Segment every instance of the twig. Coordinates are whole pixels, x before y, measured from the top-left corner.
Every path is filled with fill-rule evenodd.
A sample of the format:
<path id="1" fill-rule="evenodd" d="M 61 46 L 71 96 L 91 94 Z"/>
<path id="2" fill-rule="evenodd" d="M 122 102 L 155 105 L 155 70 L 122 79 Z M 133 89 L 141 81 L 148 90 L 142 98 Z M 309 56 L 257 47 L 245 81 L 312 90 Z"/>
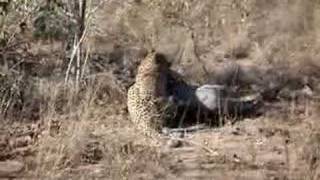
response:
<path id="1" fill-rule="evenodd" d="M 76 53 L 76 51 L 78 47 L 78 45 L 76 45 L 76 40 L 74 40 L 73 51 L 72 51 L 69 63 L 67 67 L 65 79 L 65 83 L 66 85 L 69 79 L 69 76 L 71 68 L 72 63 Z"/>
<path id="2" fill-rule="evenodd" d="M 210 129 L 205 127 L 207 126 L 204 124 L 199 124 L 197 125 L 185 128 L 164 128 L 163 131 L 166 135 L 167 134 L 182 132 L 187 133 L 194 132 L 199 130 Z"/>
<path id="3" fill-rule="evenodd" d="M 87 50 L 86 53 L 84 60 L 83 66 L 82 69 L 81 73 L 82 71 L 82 73 L 80 78 L 83 79 L 84 74 L 86 66 L 87 66 L 87 64 L 89 57 L 89 50 Z"/>
<path id="4" fill-rule="evenodd" d="M 78 93 L 79 85 L 80 77 L 81 71 L 80 73 L 81 69 L 81 58 L 82 50 L 82 46 L 81 44 L 77 51 L 77 53 L 76 60 L 77 58 L 76 65 L 76 90 Z"/>
<path id="5" fill-rule="evenodd" d="M 86 34 L 87 28 L 86 29 L 85 27 L 84 32 L 80 40 L 78 41 L 80 42 L 74 42 L 74 47 L 72 52 L 71 55 L 67 70 L 66 71 L 65 83 L 66 85 L 69 79 L 69 76 L 71 68 L 72 63 L 79 48 L 80 48 L 80 44 L 82 43 L 84 39 Z"/>

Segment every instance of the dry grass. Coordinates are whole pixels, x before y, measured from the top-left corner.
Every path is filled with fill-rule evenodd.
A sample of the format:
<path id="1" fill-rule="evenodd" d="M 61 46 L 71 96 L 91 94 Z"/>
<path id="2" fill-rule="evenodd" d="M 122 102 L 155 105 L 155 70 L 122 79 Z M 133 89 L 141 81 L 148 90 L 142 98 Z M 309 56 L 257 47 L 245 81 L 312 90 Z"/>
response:
<path id="1" fill-rule="evenodd" d="M 217 82 L 226 83 L 234 73 L 232 68 L 226 73 L 223 67 L 227 62 L 241 68 L 240 81 L 245 84 L 255 84 L 266 87 L 279 83 L 283 88 L 279 95 L 281 100 L 272 104 L 275 108 L 265 109 L 265 120 L 259 126 L 268 130 L 267 136 L 279 133 L 284 140 L 289 132 L 291 142 L 285 145 L 287 159 L 285 163 L 288 171 L 282 173 L 287 177 L 295 177 L 294 171 L 305 171 L 299 175 L 303 179 L 319 179 L 320 140 L 318 124 L 316 116 L 320 104 L 316 98 L 320 94 L 319 53 L 319 42 L 317 37 L 319 33 L 319 2 L 296 0 L 283 2 L 279 0 L 252 0 L 239 2 L 210 0 L 198 1 L 181 0 L 174 2 L 165 0 L 157 2 L 145 0 L 145 1 L 124 2 L 107 1 L 93 12 L 86 37 L 93 52 L 107 56 L 98 64 L 90 53 L 88 57 L 88 65 L 78 90 L 71 79 L 68 85 L 63 81 L 67 63 L 66 53 L 41 46 L 49 42 L 35 40 L 32 36 L 15 31 L 6 42 L 23 42 L 28 41 L 27 51 L 22 51 L 23 47 L 11 48 L 7 60 L 3 53 L 6 47 L 1 45 L 1 72 L 10 75 L 10 80 L 1 81 L 3 89 L 9 90 L 10 98 L 0 98 L 2 108 L 10 103 L 6 111 L 6 121 L 0 121 L 2 126 L 0 136 L 0 160 L 19 159 L 27 164 L 24 175 L 39 179 L 86 179 L 90 178 L 113 179 L 134 179 L 140 176 L 146 179 L 165 178 L 172 160 L 161 153 L 161 149 L 149 146 L 150 141 L 135 130 L 127 116 L 126 107 L 126 86 L 131 83 L 123 84 L 111 69 L 117 65 L 106 62 L 115 44 L 125 47 L 135 46 L 154 47 L 165 51 L 174 61 L 174 66 L 183 70 L 189 80 L 198 83 L 208 79 L 215 79 L 202 72 L 205 65 L 210 75 L 218 75 L 222 68 L 224 72 Z M 249 149 L 251 169 L 259 162 L 260 152 L 256 145 L 250 141 Z M 19 141 L 20 136 L 32 139 L 20 146 L 9 144 L 2 147 L 2 137 L 9 141 Z M 129 55 L 124 50 L 124 55 L 118 56 L 123 66 L 133 66 Z M 302 90 L 306 85 L 313 90 L 313 98 L 306 97 Z M 218 147 L 224 148 L 235 142 L 225 137 L 226 141 L 221 142 Z M 9 26 L 2 26 L 4 35 L 14 28 L 14 22 Z M 19 131 L 31 126 L 35 132 L 31 135 Z M 13 15 L 9 14 L 6 21 L 16 21 L 21 14 Z M 26 22 L 30 27 L 30 32 L 34 31 L 31 21 L 32 13 Z M 214 149 L 217 143 L 211 139 L 208 149 Z M 92 69 L 95 64 L 100 68 L 98 72 Z M 46 50 L 42 52 L 36 51 L 40 46 Z M 62 50 L 63 45 L 55 41 Z M 26 4 L 30 11 L 33 6 Z M 100 40 L 91 42 L 90 38 Z M 216 137 L 213 132 L 210 137 Z M 252 125 L 255 129 L 258 125 Z M 212 150 L 211 156 L 215 156 Z"/>
<path id="2" fill-rule="evenodd" d="M 75 178 L 87 178 L 101 176 L 112 179 L 123 179 L 143 170 L 146 166 L 160 166 L 159 151 L 149 146 L 148 140 L 135 131 L 128 119 L 122 101 L 110 97 L 120 96 L 111 92 L 100 92 L 107 89 L 99 84 L 93 84 L 78 94 L 72 88 L 66 88 L 63 82 L 57 82 L 47 81 L 40 84 L 39 95 L 43 97 L 47 103 L 47 109 L 40 114 L 41 133 L 37 135 L 35 144 L 33 144 L 35 154 L 31 158 L 26 157 L 26 168 L 29 169 L 29 176 L 40 178 L 45 178 L 62 179 L 71 175 Z M 77 172 L 82 170 L 87 173 L 78 174 Z M 104 100 L 98 99 L 102 96 Z"/>

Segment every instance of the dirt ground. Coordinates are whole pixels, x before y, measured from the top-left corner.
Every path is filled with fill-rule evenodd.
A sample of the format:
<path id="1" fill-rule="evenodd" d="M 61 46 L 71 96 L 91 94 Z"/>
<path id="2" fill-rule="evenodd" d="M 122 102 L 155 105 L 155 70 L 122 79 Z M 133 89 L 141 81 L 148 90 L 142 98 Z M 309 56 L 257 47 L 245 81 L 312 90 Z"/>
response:
<path id="1" fill-rule="evenodd" d="M 44 57 L 40 63 L 45 66 L 42 77 L 34 80 L 37 87 L 33 89 L 32 102 L 25 111 L 31 111 L 38 115 L 25 117 L 22 121 L 17 122 L 7 119 L 0 122 L 0 179 L 167 179 L 180 180 L 184 179 L 247 180 L 299 180 L 303 179 L 314 180 L 320 179 L 320 135 L 319 122 L 320 64 L 319 60 L 320 4 L 316 1 L 294 0 L 290 1 L 274 0 L 204 0 L 200 1 L 186 0 L 167 1 L 137 0 L 93 1 L 92 5 L 97 7 L 93 13 L 89 35 L 85 43 L 91 50 L 87 88 L 75 96 L 73 90 L 64 90 L 62 78 L 54 75 L 60 72 L 49 73 L 48 69 L 54 69 L 48 61 L 60 64 L 59 56 L 55 56 L 62 42 L 43 42 L 31 43 L 30 51 L 35 54 L 40 54 Z M 183 138 L 160 136 L 161 146 L 152 146 L 151 140 L 135 130 L 129 119 L 126 104 L 126 90 L 133 83 L 138 58 L 143 50 L 153 48 L 163 53 L 173 62 L 172 70 L 178 72 L 191 84 L 216 83 L 230 85 L 229 78 L 234 75 L 232 67 L 240 67 L 235 86 L 265 88 L 279 87 L 275 95 L 272 90 L 266 94 L 259 116 L 243 118 L 223 126 L 189 133 L 185 133 Z"/>

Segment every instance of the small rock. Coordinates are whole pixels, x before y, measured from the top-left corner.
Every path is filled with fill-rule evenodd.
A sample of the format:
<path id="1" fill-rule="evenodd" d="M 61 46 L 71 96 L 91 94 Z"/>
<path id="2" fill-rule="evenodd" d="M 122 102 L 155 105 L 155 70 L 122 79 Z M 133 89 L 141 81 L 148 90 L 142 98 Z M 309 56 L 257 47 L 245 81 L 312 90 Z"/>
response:
<path id="1" fill-rule="evenodd" d="M 10 146 L 13 147 L 23 147 L 28 145 L 32 143 L 32 138 L 28 135 L 29 136 L 24 136 L 11 139 L 9 142 Z"/>
<path id="2" fill-rule="evenodd" d="M 167 147 L 170 148 L 177 148 L 182 146 L 182 141 L 180 140 L 174 139 L 170 139 L 167 143 Z"/>
<path id="3" fill-rule="evenodd" d="M 168 128 L 163 128 L 162 130 L 162 134 L 166 136 L 169 136 L 170 134 L 170 129 Z"/>
<path id="4" fill-rule="evenodd" d="M 241 160 L 237 154 L 234 154 L 233 157 L 234 162 L 239 163 Z"/>
<path id="5" fill-rule="evenodd" d="M 184 138 L 185 137 L 185 133 L 181 132 L 172 132 L 171 135 L 172 137 L 179 138 Z"/>
<path id="6" fill-rule="evenodd" d="M 241 135 L 240 130 L 240 128 L 238 127 L 234 129 L 233 129 L 231 133 L 234 135 Z"/>
<path id="7" fill-rule="evenodd" d="M 14 177 L 23 170 L 24 166 L 24 163 L 17 161 L 0 161 L 0 176 L 1 178 L 8 177 Z"/>
<path id="8" fill-rule="evenodd" d="M 307 97 L 310 98 L 314 95 L 314 93 L 310 86 L 306 85 L 305 85 L 303 89 L 301 91 L 302 94 Z"/>

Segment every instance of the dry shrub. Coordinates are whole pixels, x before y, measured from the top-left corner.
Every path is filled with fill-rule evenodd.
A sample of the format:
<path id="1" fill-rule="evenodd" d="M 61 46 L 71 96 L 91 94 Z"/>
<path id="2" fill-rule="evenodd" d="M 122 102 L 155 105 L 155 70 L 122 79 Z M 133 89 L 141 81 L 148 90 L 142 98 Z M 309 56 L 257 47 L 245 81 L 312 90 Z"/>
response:
<path id="1" fill-rule="evenodd" d="M 235 34 L 231 35 L 234 37 L 229 37 L 229 43 L 227 43 L 227 47 L 225 49 L 225 57 L 229 58 L 240 59 L 246 58 L 250 55 L 251 47 L 251 42 L 247 35 L 244 33 L 240 34 Z"/>
<path id="2" fill-rule="evenodd" d="M 38 176 L 50 177 L 58 171 L 67 167 L 72 167 L 87 162 L 95 162 L 103 157 L 99 145 L 91 141 L 91 133 L 93 130 L 90 120 L 96 121 L 91 117 L 94 112 L 97 112 L 93 108 L 93 104 L 92 92 L 87 91 L 80 96 L 75 92 L 73 88 L 65 88 L 62 83 L 47 82 L 42 84 L 42 89 L 41 93 L 45 93 L 44 94 L 48 103 L 48 108 L 46 112 L 42 114 L 42 121 L 44 124 L 45 129 L 42 134 L 38 142 L 37 152 L 37 158 L 36 172 Z M 86 155 L 92 153 L 90 156 Z"/>
<path id="3" fill-rule="evenodd" d="M 67 86 L 61 81 L 44 80 L 39 85 L 39 93 L 44 99 L 47 104 L 47 108 L 41 114 L 42 132 L 36 144 L 36 150 L 35 161 L 29 162 L 30 174 L 39 178 L 52 178 L 57 179 L 66 177 L 81 167 L 89 169 L 90 173 L 95 164 L 99 164 L 104 167 L 99 174 L 112 179 L 122 179 L 127 177 L 140 171 L 142 173 L 145 168 L 151 166 L 159 166 L 160 157 L 157 150 L 149 146 L 150 142 L 140 134 L 136 132 L 127 118 L 127 114 L 125 104 L 125 96 L 115 81 L 111 74 L 106 73 L 96 76 L 92 76 L 86 80 L 87 85 L 77 93 L 73 86 Z M 87 177 L 89 173 L 73 174 L 73 176 Z"/>
<path id="4" fill-rule="evenodd" d="M 307 138 L 305 139 L 301 153 L 301 159 L 305 161 L 304 162 L 303 167 L 305 168 L 305 172 L 304 178 L 307 179 L 312 180 L 319 179 L 320 177 L 320 130 L 318 124 L 317 118 L 312 118 L 309 123 L 309 127 L 310 127 Z"/>
<path id="5" fill-rule="evenodd" d="M 48 178 L 55 177 L 60 174 L 63 176 L 72 173 L 73 168 L 76 172 L 78 167 L 86 167 L 90 168 L 92 165 L 97 163 L 103 166 L 102 175 L 111 179 L 120 179 L 130 177 L 130 173 L 136 174 L 138 169 L 142 171 L 151 164 L 155 164 L 159 161 L 158 152 L 147 145 L 149 143 L 137 139 L 143 139 L 141 135 L 135 133 L 130 125 L 129 127 L 125 116 L 118 115 L 114 115 L 116 108 L 104 109 L 105 114 L 101 113 L 103 110 L 101 107 L 94 106 L 85 110 L 79 111 L 79 115 L 74 117 L 69 117 L 62 122 L 57 134 L 53 134 L 49 127 L 47 130 L 51 132 L 43 134 L 39 141 L 38 152 L 36 156 L 36 163 L 34 171 L 38 177 Z M 86 173 L 81 173 L 79 177 L 86 177 Z M 90 115 L 84 115 L 90 111 Z M 58 119 L 61 120 L 62 116 Z"/>
<path id="6" fill-rule="evenodd" d="M 79 167 L 95 167 L 93 164 L 100 164 L 104 167 L 101 173 L 110 179 L 124 179 L 151 167 L 155 169 L 164 166 L 158 150 L 148 146 L 148 141 L 135 131 L 128 119 L 125 105 L 126 99 L 126 90 L 134 81 L 135 69 L 138 63 L 139 50 L 133 51 L 116 47 L 111 54 L 104 43 L 130 45 L 150 47 L 163 47 L 173 51 L 174 62 L 178 68 L 189 70 L 188 79 L 205 79 L 208 74 L 200 73 L 201 68 L 191 71 L 196 66 L 207 65 L 215 82 L 221 84 L 233 84 L 236 76 L 237 80 L 268 87 L 273 84 L 291 87 L 296 90 L 307 84 L 316 89 L 320 75 L 317 52 L 319 48 L 314 36 L 318 30 L 315 23 L 318 16 L 313 7 L 315 1 L 296 0 L 292 1 L 268 0 L 234 1 L 230 0 L 222 1 L 211 0 L 195 1 L 188 0 L 170 1 L 148 1 L 115 1 L 120 7 L 113 9 L 113 6 L 108 6 L 108 18 L 95 23 L 105 26 L 100 35 L 90 34 L 101 41 L 103 45 L 95 48 L 104 52 L 96 58 L 93 54 L 89 55 L 89 62 L 80 88 L 76 90 L 73 83 L 65 84 L 62 79 L 67 65 L 59 62 L 67 59 L 64 52 L 52 58 L 48 58 L 49 63 L 43 62 L 43 55 L 38 51 L 31 51 L 41 56 L 27 57 L 40 62 L 24 64 L 21 69 L 14 69 L 28 74 L 18 86 L 17 94 L 22 94 L 24 102 L 15 106 L 7 111 L 7 116 L 13 119 L 15 113 L 20 119 L 37 120 L 41 123 L 42 132 L 36 146 L 35 162 L 30 162 L 29 167 L 36 176 L 44 178 L 61 178 Z M 319 170 L 319 133 L 315 131 L 310 136 L 306 145 L 307 156 L 305 158 L 313 177 L 316 178 Z M 48 23 L 44 29 L 44 38 L 48 38 L 59 34 L 55 28 L 51 29 Z M 235 62 L 254 62 L 256 66 L 251 68 L 241 67 L 239 74 L 235 73 L 239 67 Z M 229 61 L 232 67 L 217 66 L 220 71 L 213 69 L 218 61 L 224 63 Z M 10 84 L 3 89 L 11 89 L 21 74 L 18 74 L 13 80 L 5 81 Z M 56 21 L 53 17 L 61 17 L 50 10 L 49 19 Z M 15 59 L 10 66 L 16 64 L 21 59 Z M 36 30 L 41 30 L 38 18 L 37 24 Z M 54 68 L 59 73 L 47 73 Z M 38 49 L 36 45 L 32 43 L 32 49 Z M 15 57 L 27 58 L 15 53 Z M 39 18 L 43 18 L 43 13 Z M 19 19 L 14 17 L 9 19 Z"/>

